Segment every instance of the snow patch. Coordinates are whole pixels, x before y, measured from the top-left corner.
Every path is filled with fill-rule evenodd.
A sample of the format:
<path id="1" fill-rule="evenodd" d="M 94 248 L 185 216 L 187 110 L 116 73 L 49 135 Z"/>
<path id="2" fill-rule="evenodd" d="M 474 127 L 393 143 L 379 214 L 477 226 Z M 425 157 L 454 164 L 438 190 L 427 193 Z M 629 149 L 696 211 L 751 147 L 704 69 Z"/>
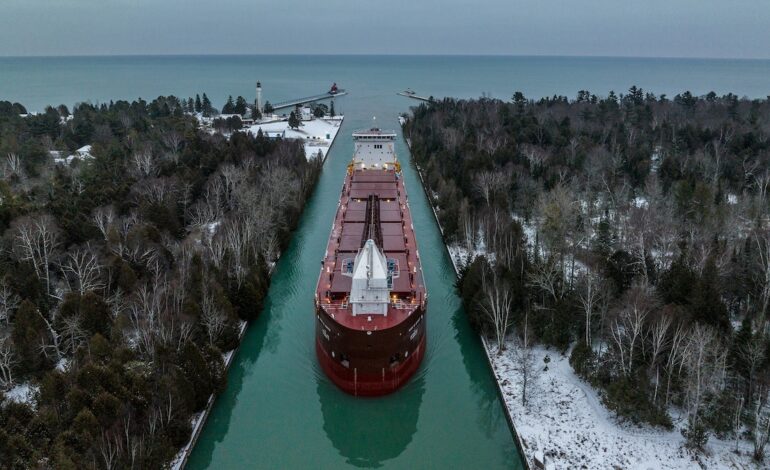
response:
<path id="1" fill-rule="evenodd" d="M 27 404 L 34 407 L 36 404 L 35 397 L 39 389 L 35 386 L 27 382 L 15 386 L 6 392 L 5 393 L 5 399 L 11 402 Z"/>
<path id="2" fill-rule="evenodd" d="M 642 196 L 638 196 L 633 199 L 632 204 L 634 207 L 641 208 L 648 208 L 649 204 L 647 198 L 646 198 Z"/>
<path id="3" fill-rule="evenodd" d="M 60 372 L 66 372 L 68 369 L 71 362 L 71 360 L 66 358 L 61 358 L 57 363 L 55 367 L 56 370 Z"/>
<path id="4" fill-rule="evenodd" d="M 221 223 L 221 221 L 217 221 L 206 224 L 205 226 L 206 232 L 210 235 L 208 236 L 213 236 L 216 232 L 217 229 Z"/>
<path id="5" fill-rule="evenodd" d="M 306 157 L 310 159 L 318 155 L 320 151 L 322 159 L 326 158 L 329 149 L 334 141 L 343 121 L 344 116 L 334 116 L 336 117 L 317 118 L 307 121 L 302 121 L 300 127 L 297 129 L 290 128 L 287 120 L 283 120 L 270 122 L 261 122 L 249 127 L 247 131 L 256 136 L 260 129 L 264 135 L 269 136 L 280 136 L 286 139 L 297 139 L 303 141 L 305 150 Z"/>
<path id="6" fill-rule="evenodd" d="M 55 164 L 63 164 L 70 165 L 75 159 L 86 160 L 95 158 L 91 153 L 92 149 L 92 145 L 86 145 L 74 151 L 75 153 L 65 156 L 63 151 L 49 151 L 49 153 L 53 159 Z"/>
<path id="7" fill-rule="evenodd" d="M 194 443 L 192 439 L 180 450 L 170 464 L 170 468 L 173 470 L 181 470 L 186 461 L 186 457 L 191 451 Z M 204 418 L 207 412 L 205 411 L 194 414 L 191 419 L 192 433 L 193 436 L 197 436 L 200 431 L 200 429 L 204 422 Z M 213 394 L 209 401 L 213 401 Z"/>
<path id="8" fill-rule="evenodd" d="M 502 389 L 505 403 L 512 417 L 517 432 L 526 446 L 525 454 L 545 462 L 546 468 L 562 469 L 587 468 L 670 469 L 697 468 L 721 469 L 754 468 L 750 456 L 750 444 L 745 441 L 739 442 L 737 454 L 735 441 L 724 441 L 711 437 L 707 445 L 707 454 L 695 454 L 684 447 L 684 439 L 679 429 L 668 431 L 648 426 L 637 427 L 620 423 L 603 405 L 597 392 L 575 374 L 568 361 L 568 357 L 541 347 L 532 347 L 532 353 L 540 370 L 539 376 L 530 379 L 527 406 L 522 405 L 521 392 L 521 375 L 514 353 L 516 346 L 511 341 L 502 355 L 496 355 L 497 345 L 488 343 L 488 353 L 492 361 L 494 373 Z M 551 359 L 548 364 L 543 361 L 547 355 Z"/>

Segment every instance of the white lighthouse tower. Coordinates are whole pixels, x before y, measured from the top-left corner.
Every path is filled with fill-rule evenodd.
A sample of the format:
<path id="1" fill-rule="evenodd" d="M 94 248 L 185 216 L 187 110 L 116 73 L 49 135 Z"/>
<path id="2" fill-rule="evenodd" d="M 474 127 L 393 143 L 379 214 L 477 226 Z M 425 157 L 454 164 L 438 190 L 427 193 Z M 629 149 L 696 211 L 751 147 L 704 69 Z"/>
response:
<path id="1" fill-rule="evenodd" d="M 257 80 L 256 87 L 256 105 L 259 112 L 261 114 L 263 110 L 262 95 L 262 90 L 261 83 Z"/>

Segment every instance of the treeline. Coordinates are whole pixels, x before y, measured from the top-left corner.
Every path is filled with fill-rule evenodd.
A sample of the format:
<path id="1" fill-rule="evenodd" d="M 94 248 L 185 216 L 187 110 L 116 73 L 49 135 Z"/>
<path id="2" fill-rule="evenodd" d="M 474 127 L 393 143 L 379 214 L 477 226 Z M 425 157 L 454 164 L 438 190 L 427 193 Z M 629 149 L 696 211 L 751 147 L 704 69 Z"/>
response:
<path id="1" fill-rule="evenodd" d="M 495 335 L 501 354 L 507 343 L 517 350 L 525 379 L 531 373 L 527 350 L 534 341 L 570 353 L 574 370 L 599 390 L 607 406 L 623 418 L 669 427 L 679 423 L 691 447 L 702 448 L 709 434 L 752 441 L 755 459 L 762 460 L 770 432 L 770 340 L 768 322 L 770 290 L 770 101 L 711 93 L 698 97 L 686 92 L 669 99 L 632 87 L 627 94 L 600 97 L 582 90 L 575 99 L 559 96 L 534 101 L 517 92 L 509 102 L 489 99 L 443 101 L 415 108 L 405 127 L 416 163 L 423 173 L 450 248 L 468 253 L 458 286 L 471 321 L 480 331 Z"/>
<path id="2" fill-rule="evenodd" d="M 269 283 L 269 268 L 285 247 L 319 173 L 320 162 L 306 159 L 301 143 L 235 133 L 229 138 L 201 131 L 195 118 L 185 113 L 186 102 L 170 95 L 150 101 L 119 101 L 101 105 L 79 104 L 71 112 L 64 106 L 21 118 L 22 106 L 0 101 L 0 407 L 0 468 L 164 468 L 191 436 L 191 416 L 204 408 L 210 395 L 220 392 L 226 384 L 223 354 L 237 346 L 240 328 L 259 314 Z M 29 400 L 18 399 L 18 390 L 31 390 Z M 66 158 L 84 145 L 88 151 Z"/>

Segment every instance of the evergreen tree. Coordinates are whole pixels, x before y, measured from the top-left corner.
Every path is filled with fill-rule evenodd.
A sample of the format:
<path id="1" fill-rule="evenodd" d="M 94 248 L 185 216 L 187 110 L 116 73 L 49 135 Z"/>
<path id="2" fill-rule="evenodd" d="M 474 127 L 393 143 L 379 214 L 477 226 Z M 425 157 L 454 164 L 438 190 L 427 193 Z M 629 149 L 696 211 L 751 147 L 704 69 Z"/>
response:
<path id="1" fill-rule="evenodd" d="M 293 129 L 298 129 L 299 125 L 300 127 L 300 122 L 297 116 L 294 111 L 292 111 L 289 116 L 288 123 L 289 127 Z"/>
<path id="2" fill-rule="evenodd" d="M 725 331 L 729 331 L 731 327 L 730 324 L 728 311 L 722 300 L 720 293 L 720 282 L 715 262 L 713 256 L 708 259 L 704 268 L 703 273 L 693 289 L 690 299 L 691 305 L 691 312 L 696 320 L 713 326 Z"/>
<path id="3" fill-rule="evenodd" d="M 213 108 L 212 104 L 210 100 L 207 96 L 206 93 L 203 93 L 202 104 L 202 108 L 203 116 L 208 117 L 212 115 L 213 113 Z"/>
<path id="4" fill-rule="evenodd" d="M 192 399 L 191 407 L 195 410 L 199 410 L 204 408 L 214 388 L 214 386 L 209 367 L 199 348 L 192 341 L 188 341 L 183 348 L 180 359 L 180 367 L 186 379 L 190 382 L 192 386 L 191 390 L 193 394 L 190 398 Z"/>
<path id="5" fill-rule="evenodd" d="M 201 99 L 199 94 L 196 94 L 194 107 L 194 111 L 198 113 L 201 113 L 203 108 L 202 109 L 202 104 Z"/>
<path id="6" fill-rule="evenodd" d="M 257 120 L 257 119 L 261 119 L 262 115 L 258 108 L 256 101 L 256 99 L 252 109 L 252 119 Z"/>
<path id="7" fill-rule="evenodd" d="M 48 333 L 46 324 L 36 306 L 27 300 L 24 300 L 15 315 L 15 319 L 11 336 L 15 351 L 20 360 L 20 364 L 23 370 L 30 371 L 35 371 L 40 369 L 44 363 L 44 358 L 40 352 L 40 345 L 48 339 Z"/>
<path id="8" fill-rule="evenodd" d="M 335 112 L 334 103 L 333 99 L 330 104 L 329 113 L 329 114 L 331 117 L 335 117 Z"/>
<path id="9" fill-rule="evenodd" d="M 236 111 L 234 111 L 235 104 L 234 104 L 232 95 L 230 95 L 227 100 L 225 104 L 222 108 L 222 114 L 232 114 Z M 204 96 L 205 98 L 205 93 Z"/>
<path id="10" fill-rule="evenodd" d="M 247 110 L 247 103 L 245 99 L 241 96 L 238 96 L 235 102 L 235 104 L 233 108 L 234 113 L 238 114 L 242 116 L 246 114 Z"/>
<path id="11" fill-rule="evenodd" d="M 273 107 L 269 101 L 266 101 L 263 108 L 263 112 L 266 114 L 270 114 L 274 112 L 274 108 Z"/>
<path id="12" fill-rule="evenodd" d="M 661 275 L 660 281 L 658 284 L 658 291 L 662 296 L 666 303 L 672 303 L 682 305 L 687 304 L 694 285 L 697 279 L 696 275 L 688 265 L 686 258 L 686 252 L 683 250 L 679 257 L 673 261 L 669 269 Z"/>

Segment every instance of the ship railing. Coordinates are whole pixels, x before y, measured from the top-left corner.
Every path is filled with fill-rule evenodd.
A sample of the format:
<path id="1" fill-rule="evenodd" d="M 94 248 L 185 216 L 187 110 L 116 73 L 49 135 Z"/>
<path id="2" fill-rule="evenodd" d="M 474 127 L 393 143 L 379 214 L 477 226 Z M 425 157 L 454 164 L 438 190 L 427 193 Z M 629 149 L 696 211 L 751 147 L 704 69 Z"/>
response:
<path id="1" fill-rule="evenodd" d="M 413 309 L 415 306 L 415 304 L 407 302 L 405 302 L 401 300 L 397 300 L 393 302 L 392 301 L 392 305 L 395 309 L 400 310 L 404 310 Z"/>
<path id="2" fill-rule="evenodd" d="M 337 309 L 344 310 L 348 308 L 348 304 L 346 300 L 342 302 L 320 302 L 321 306 L 327 309 Z"/>

